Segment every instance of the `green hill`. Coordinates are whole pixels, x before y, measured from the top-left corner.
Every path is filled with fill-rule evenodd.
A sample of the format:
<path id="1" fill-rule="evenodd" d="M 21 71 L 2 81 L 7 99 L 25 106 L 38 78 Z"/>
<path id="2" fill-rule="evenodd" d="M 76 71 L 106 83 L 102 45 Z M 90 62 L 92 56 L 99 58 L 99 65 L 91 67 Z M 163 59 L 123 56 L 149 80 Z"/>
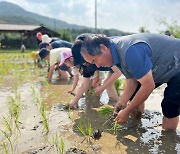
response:
<path id="1" fill-rule="evenodd" d="M 53 30 L 57 30 L 58 31 L 62 29 L 69 29 L 71 33 L 73 36 L 73 38 L 79 34 L 86 32 L 87 33 L 94 33 L 94 29 L 89 27 L 81 26 L 74 24 L 70 24 L 64 21 L 39 15 L 35 13 L 29 12 L 25 10 L 19 6 L 13 3 L 5 2 L 6 1 L 1 1 L 0 4 L 0 24 L 19 24 L 38 25 L 43 25 Z M 107 35 L 108 36 L 122 35 L 126 35 L 130 33 L 123 32 L 116 29 L 98 29 L 95 33 L 102 33 Z"/>
<path id="2" fill-rule="evenodd" d="M 15 4 L 3 1 L 1 1 L 0 4 L 0 23 L 15 24 L 25 24 L 38 25 L 42 24 L 47 27 L 52 29 L 56 28 L 57 29 L 78 29 L 87 28 L 84 26 L 80 26 L 73 24 L 69 24 L 66 22 L 52 18 L 47 17 L 43 16 L 30 12 L 29 12 L 25 10 L 19 6 Z"/>

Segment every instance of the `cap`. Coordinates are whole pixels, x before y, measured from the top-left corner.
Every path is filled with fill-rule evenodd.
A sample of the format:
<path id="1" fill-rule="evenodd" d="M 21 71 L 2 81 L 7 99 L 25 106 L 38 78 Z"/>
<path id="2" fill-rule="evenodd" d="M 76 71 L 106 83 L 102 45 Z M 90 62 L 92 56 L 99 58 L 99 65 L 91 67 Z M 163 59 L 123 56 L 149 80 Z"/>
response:
<path id="1" fill-rule="evenodd" d="M 51 39 L 47 34 L 43 35 L 42 36 L 42 43 L 50 43 L 52 41 L 52 37 Z"/>
<path id="2" fill-rule="evenodd" d="M 78 66 L 77 65 L 85 63 L 85 61 L 80 52 L 81 51 L 81 47 L 83 42 L 82 40 L 76 40 L 74 44 L 71 49 L 72 49 L 72 55 L 74 59 L 74 66 Z"/>
<path id="3" fill-rule="evenodd" d="M 36 59 L 37 55 L 37 52 L 36 51 L 32 51 L 31 53 L 31 57 L 34 59 Z"/>
<path id="4" fill-rule="evenodd" d="M 43 49 L 41 48 L 46 48 L 46 46 L 49 46 L 49 43 L 45 43 L 41 42 L 39 45 L 39 50 Z"/>
<path id="5" fill-rule="evenodd" d="M 39 56 L 42 58 L 40 59 L 44 59 L 50 52 L 48 49 L 44 48 L 42 48 L 39 53 Z"/>
<path id="6" fill-rule="evenodd" d="M 42 38 L 42 33 L 40 32 L 39 31 L 36 35 L 36 36 L 40 41 Z"/>
<path id="7" fill-rule="evenodd" d="M 72 58 L 72 54 L 71 50 L 65 50 L 61 52 L 60 55 L 61 60 L 59 66 L 63 65 L 66 59 L 70 58 L 71 56 Z"/>

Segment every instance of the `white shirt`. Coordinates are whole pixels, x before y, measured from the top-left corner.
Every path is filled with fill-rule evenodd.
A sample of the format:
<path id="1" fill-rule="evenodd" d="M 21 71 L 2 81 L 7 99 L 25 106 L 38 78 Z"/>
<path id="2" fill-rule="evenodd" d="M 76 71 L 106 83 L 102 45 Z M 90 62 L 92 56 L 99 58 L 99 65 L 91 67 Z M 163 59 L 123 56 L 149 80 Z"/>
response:
<path id="1" fill-rule="evenodd" d="M 60 63 L 61 59 L 60 58 L 60 53 L 65 50 L 70 50 L 71 52 L 71 49 L 69 48 L 54 48 L 56 49 L 52 49 L 50 52 L 50 61 L 49 59 L 50 66 L 51 66 L 57 63 Z"/>

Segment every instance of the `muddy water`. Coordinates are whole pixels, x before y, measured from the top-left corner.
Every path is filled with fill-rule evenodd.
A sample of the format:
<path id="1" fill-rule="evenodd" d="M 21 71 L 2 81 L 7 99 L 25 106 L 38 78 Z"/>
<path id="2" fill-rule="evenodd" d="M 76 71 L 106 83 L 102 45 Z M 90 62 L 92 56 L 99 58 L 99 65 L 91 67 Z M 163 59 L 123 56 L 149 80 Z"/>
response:
<path id="1" fill-rule="evenodd" d="M 115 153 L 133 153 L 131 154 L 138 153 L 168 153 L 166 154 L 180 153 L 180 126 L 176 132 L 171 132 L 163 131 L 161 127 L 162 121 L 162 115 L 160 107 L 160 102 L 162 98 L 163 94 L 163 90 L 165 86 L 163 86 L 154 91 L 146 103 L 147 103 L 144 114 L 140 120 L 130 118 L 128 122 L 122 126 L 116 133 L 112 130 L 109 130 L 113 127 L 112 120 L 108 122 L 104 125 L 107 119 L 99 115 L 99 113 L 93 108 L 97 108 L 103 105 L 102 103 L 108 103 L 108 98 L 105 92 L 102 97 L 98 97 L 91 94 L 87 93 L 85 97 L 81 98 L 79 102 L 79 107 L 80 111 L 75 111 L 73 112 L 79 112 L 77 118 L 72 118 L 75 119 L 72 128 L 75 134 L 69 138 L 69 134 L 65 135 L 71 142 L 78 141 L 74 145 L 80 148 L 84 149 L 89 153 L 108 153 L 106 154 Z M 98 140 L 93 140 L 91 144 L 82 142 L 83 138 L 81 134 L 77 128 L 79 121 L 83 121 L 86 126 L 88 122 L 92 124 L 93 130 L 99 130 L 103 132 L 102 137 Z M 58 100 L 64 101 L 70 98 L 67 94 L 64 93 L 69 87 L 69 85 L 53 85 L 51 90 L 60 92 L 64 89 L 63 95 Z M 52 107 L 52 103 L 47 103 Z M 48 102 L 52 99 L 49 97 Z M 111 102 L 112 105 L 115 102 Z M 77 136 L 79 137 L 77 141 Z"/>
<path id="2" fill-rule="evenodd" d="M 162 97 L 164 86 L 161 87 L 154 91 L 146 103 L 146 109 L 141 119 L 139 120 L 130 118 L 128 122 L 122 126 L 120 128 L 116 133 L 112 128 L 113 119 L 107 122 L 107 118 L 100 116 L 96 109 L 103 105 L 105 103 L 113 104 L 115 102 L 109 102 L 106 92 L 103 93 L 102 97 L 93 96 L 93 94 L 87 93 L 85 97 L 81 98 L 78 104 L 81 110 L 71 111 L 63 111 L 59 108 L 59 104 L 63 104 L 70 101 L 74 97 L 66 92 L 71 88 L 72 81 L 65 82 L 65 81 L 56 80 L 47 86 L 41 79 L 43 78 L 38 78 L 33 83 L 36 88 L 36 94 L 40 96 L 46 104 L 47 109 L 49 113 L 49 117 L 50 131 L 49 135 L 51 139 L 58 131 L 65 140 L 65 150 L 69 149 L 73 147 L 84 150 L 87 153 L 100 153 L 104 154 L 131 153 L 133 154 L 138 153 L 163 153 L 172 154 L 180 153 L 180 126 L 176 132 L 166 132 L 161 129 L 162 115 L 160 108 L 160 102 Z M 42 125 L 39 123 L 41 119 L 38 113 L 36 106 L 33 107 L 34 103 L 31 91 L 32 81 L 27 81 L 26 83 L 18 86 L 18 92 L 21 93 L 23 105 L 22 117 L 20 119 L 23 123 L 21 126 L 23 136 L 19 139 L 18 152 L 15 153 L 49 153 L 56 154 L 57 150 L 52 150 L 50 145 L 44 140 L 44 136 L 42 133 Z M 86 123 L 91 123 L 93 130 L 99 130 L 102 132 L 102 136 L 98 141 L 91 138 L 91 142 L 86 141 L 77 128 L 79 121 Z M 14 93 L 8 81 L 6 85 L 0 88 L 0 102 L 1 100 L 0 108 L 1 116 L 7 114 L 7 109 L 6 105 L 8 96 Z M 83 152 L 79 150 L 79 154 Z"/>

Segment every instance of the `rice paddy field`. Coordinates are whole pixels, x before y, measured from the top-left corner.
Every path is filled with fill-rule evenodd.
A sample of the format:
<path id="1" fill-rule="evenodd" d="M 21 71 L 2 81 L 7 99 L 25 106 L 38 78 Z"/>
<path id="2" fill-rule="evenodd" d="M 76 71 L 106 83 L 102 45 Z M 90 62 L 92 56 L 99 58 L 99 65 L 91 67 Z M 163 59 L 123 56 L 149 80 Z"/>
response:
<path id="1" fill-rule="evenodd" d="M 47 77 L 47 68 L 46 63 L 42 63 L 42 68 L 35 67 L 31 55 L 31 51 L 27 51 L 24 53 L 19 53 L 19 51 L 10 51 L 0 51 L 0 153 L 5 154 L 76 154 L 122 154 L 126 153 L 135 154 L 150 154 L 148 153 L 157 154 L 175 154 L 180 153 L 180 127 L 174 132 L 163 131 L 161 127 L 162 119 L 160 104 L 163 94 L 164 85 L 155 90 L 151 95 L 146 102 L 146 106 L 145 111 L 141 119 L 134 119 L 130 118 L 128 122 L 123 125 L 119 125 L 114 121 L 112 112 L 113 108 L 107 104 L 112 104 L 115 102 L 110 102 L 105 91 L 100 97 L 94 95 L 92 91 L 87 92 L 79 101 L 77 110 L 68 110 L 64 108 L 64 104 L 70 101 L 74 97 L 66 92 L 71 88 L 72 80 L 66 81 L 61 81 L 55 73 L 53 77 L 53 82 L 49 83 L 46 81 Z"/>

